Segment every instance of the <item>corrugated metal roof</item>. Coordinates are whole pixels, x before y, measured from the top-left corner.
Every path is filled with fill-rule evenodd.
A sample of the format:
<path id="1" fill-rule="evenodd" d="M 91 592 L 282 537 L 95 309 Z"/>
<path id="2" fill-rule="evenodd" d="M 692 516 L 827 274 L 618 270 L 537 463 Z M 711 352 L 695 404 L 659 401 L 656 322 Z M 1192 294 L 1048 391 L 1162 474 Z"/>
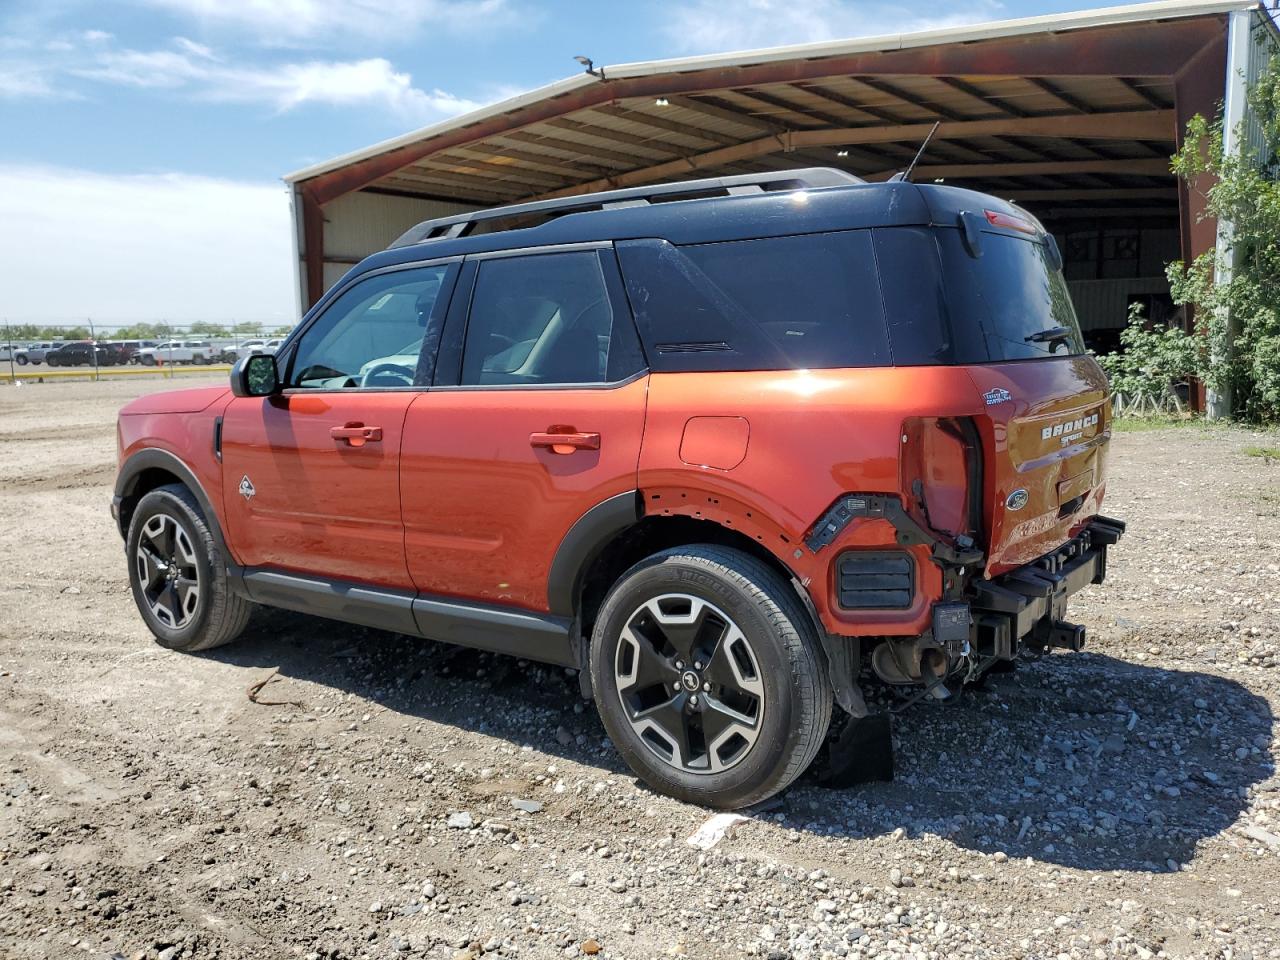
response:
<path id="1" fill-rule="evenodd" d="M 631 63 L 600 68 L 610 80 L 674 74 L 725 67 L 736 67 L 791 60 L 813 60 L 854 54 L 883 52 L 1144 22 L 1196 17 L 1260 8 L 1255 0 L 1163 0 L 1156 2 L 962 26 L 940 30 L 804 44 L 686 58 Z M 300 182 L 388 152 L 495 118 L 600 82 L 598 77 L 582 73 L 422 129 L 289 173 L 283 178 L 290 183 Z M 702 127 L 712 133 L 722 133 L 736 140 L 752 135 L 750 125 L 696 113 L 683 118 L 675 102 L 667 117 L 673 122 Z M 806 98 L 798 115 L 773 107 L 779 117 L 811 116 L 816 104 Z M 869 107 L 875 104 L 864 88 L 857 98 Z M 821 108 L 845 117 L 839 107 L 826 103 Z M 641 137 L 642 130 L 622 128 L 626 132 Z M 600 158 L 600 150 L 592 149 L 591 157 Z M 738 94 L 736 106 L 742 107 L 742 94 Z M 856 85 L 858 81 L 842 80 L 845 85 Z M 933 103 L 945 103 L 935 96 Z"/>

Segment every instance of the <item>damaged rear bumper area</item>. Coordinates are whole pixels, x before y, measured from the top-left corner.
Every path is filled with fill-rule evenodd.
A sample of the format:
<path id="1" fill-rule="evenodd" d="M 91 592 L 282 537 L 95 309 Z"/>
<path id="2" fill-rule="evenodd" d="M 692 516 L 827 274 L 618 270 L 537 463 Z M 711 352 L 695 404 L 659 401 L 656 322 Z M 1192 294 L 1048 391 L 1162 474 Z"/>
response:
<path id="1" fill-rule="evenodd" d="M 969 590 L 975 654 L 981 659 L 1014 660 L 1022 645 L 1037 653 L 1056 647 L 1079 651 L 1085 644 L 1085 627 L 1065 622 L 1066 602 L 1071 595 L 1092 584 L 1101 584 L 1106 576 L 1108 548 L 1118 542 L 1125 530 L 1125 523 L 1098 515 L 1075 537 L 1051 553 L 1030 564 L 988 580 L 974 580 Z"/>

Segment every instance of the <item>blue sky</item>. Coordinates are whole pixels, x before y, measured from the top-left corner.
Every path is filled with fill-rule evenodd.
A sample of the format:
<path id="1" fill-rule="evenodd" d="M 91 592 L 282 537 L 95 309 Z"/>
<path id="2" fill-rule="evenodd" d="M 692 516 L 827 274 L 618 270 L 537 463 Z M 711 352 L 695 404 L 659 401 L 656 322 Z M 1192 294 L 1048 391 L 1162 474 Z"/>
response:
<path id="1" fill-rule="evenodd" d="M 285 320 L 293 309 L 287 207 L 280 175 L 568 75 L 581 52 L 604 64 L 935 27 L 1080 9 L 1086 0 L 957 0 L 941 5 L 855 0 L 652 0 L 642 3 L 517 0 L 0 0 L 0 265 L 0 316 L 16 319 L 211 319 L 231 315 Z M 55 257 L 65 266 L 69 258 L 86 264 L 81 283 L 59 282 L 48 265 Z"/>

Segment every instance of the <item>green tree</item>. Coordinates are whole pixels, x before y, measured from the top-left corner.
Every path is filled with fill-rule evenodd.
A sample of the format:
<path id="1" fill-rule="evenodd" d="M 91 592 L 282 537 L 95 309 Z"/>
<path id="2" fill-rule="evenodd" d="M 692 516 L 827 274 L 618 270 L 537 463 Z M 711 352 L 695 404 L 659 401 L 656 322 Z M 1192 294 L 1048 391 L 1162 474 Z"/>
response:
<path id="1" fill-rule="evenodd" d="M 1253 420 L 1280 420 L 1280 183 L 1277 179 L 1275 158 L 1280 151 L 1280 57 L 1276 57 L 1249 95 L 1249 104 L 1262 132 L 1260 153 L 1243 146 L 1240 155 L 1225 155 L 1223 126 L 1198 115 L 1188 123 L 1184 145 L 1172 159 L 1174 173 L 1205 198 L 1207 215 L 1215 217 L 1229 244 L 1223 263 L 1215 249 L 1200 255 L 1191 263 L 1173 262 L 1167 270 L 1175 302 L 1193 304 L 1207 339 L 1197 372 L 1212 389 L 1232 396 L 1232 413 Z M 1243 129 L 1236 139 L 1246 145 Z"/>
<path id="2" fill-rule="evenodd" d="M 190 326 L 190 333 L 194 336 L 199 336 L 213 338 L 224 338 L 228 336 L 228 332 L 225 325 L 203 321 L 195 321 Z"/>
<path id="3" fill-rule="evenodd" d="M 1117 413 L 1131 414 L 1145 411 L 1164 412 L 1180 406 L 1175 387 L 1201 372 L 1203 361 L 1201 340 L 1175 327 L 1167 328 L 1156 327 L 1145 320 L 1140 303 L 1130 307 L 1128 324 L 1119 336 L 1122 350 L 1096 358 L 1107 374 L 1114 392 L 1122 403 Z"/>

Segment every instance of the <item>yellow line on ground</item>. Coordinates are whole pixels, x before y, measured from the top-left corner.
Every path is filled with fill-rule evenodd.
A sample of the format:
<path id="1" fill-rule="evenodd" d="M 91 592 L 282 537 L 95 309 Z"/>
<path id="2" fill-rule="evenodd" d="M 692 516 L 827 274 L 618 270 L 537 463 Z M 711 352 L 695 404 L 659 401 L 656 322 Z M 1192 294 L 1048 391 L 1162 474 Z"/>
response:
<path id="1" fill-rule="evenodd" d="M 16 368 L 13 373 L 6 370 L 0 372 L 0 381 L 39 381 L 49 379 L 67 379 L 71 378 L 102 379 L 120 376 L 155 375 L 169 378 L 179 374 L 202 373 L 227 373 L 232 368 L 228 365 L 195 365 L 178 367 L 173 365 L 103 367 L 96 370 L 90 367 L 67 369 L 56 369 L 25 367 Z"/>

